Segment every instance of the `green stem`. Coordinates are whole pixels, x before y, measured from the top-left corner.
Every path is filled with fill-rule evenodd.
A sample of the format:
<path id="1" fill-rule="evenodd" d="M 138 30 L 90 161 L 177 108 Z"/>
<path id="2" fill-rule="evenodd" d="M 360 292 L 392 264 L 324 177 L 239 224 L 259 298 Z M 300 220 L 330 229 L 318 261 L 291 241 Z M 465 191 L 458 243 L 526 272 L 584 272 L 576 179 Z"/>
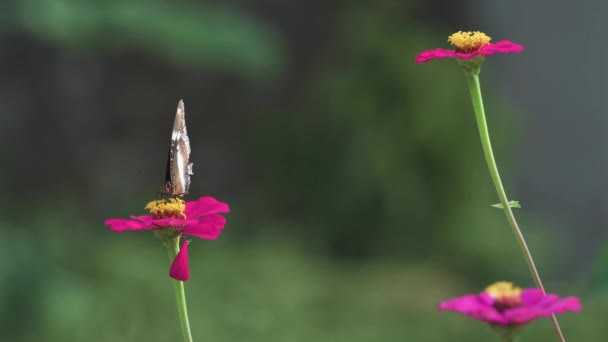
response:
<path id="1" fill-rule="evenodd" d="M 501 336 L 501 340 L 504 342 L 513 342 L 516 340 L 510 336 Z"/>
<path id="2" fill-rule="evenodd" d="M 499 336 L 502 342 L 514 342 L 519 341 L 519 340 L 518 336 L 523 327 L 524 326 L 507 326 L 495 325 L 491 325 L 491 327 Z"/>
<path id="3" fill-rule="evenodd" d="M 493 153 L 488 129 L 484 109 L 479 80 L 478 73 L 474 71 L 465 71 L 466 76 L 473 105 L 483 149 L 486 161 L 499 198 L 504 210 L 507 219 L 518 242 L 529 268 L 531 274 L 537 287 L 545 292 L 541 279 L 533 260 L 532 256 L 521 231 L 517 223 L 511 208 L 508 203 L 508 199 L 501 180 Z M 556 333 L 561 341 L 565 341 L 558 322 L 554 314 L 551 319 Z"/>
<path id="4" fill-rule="evenodd" d="M 178 314 L 184 339 L 185 342 L 193 342 L 188 317 L 186 300 L 184 286 L 183 281 L 173 280 L 173 282 L 176 299 Z M 166 244 L 170 261 L 172 262 L 178 253 L 180 249 L 179 245 L 180 237 L 177 237 L 167 241 Z"/>

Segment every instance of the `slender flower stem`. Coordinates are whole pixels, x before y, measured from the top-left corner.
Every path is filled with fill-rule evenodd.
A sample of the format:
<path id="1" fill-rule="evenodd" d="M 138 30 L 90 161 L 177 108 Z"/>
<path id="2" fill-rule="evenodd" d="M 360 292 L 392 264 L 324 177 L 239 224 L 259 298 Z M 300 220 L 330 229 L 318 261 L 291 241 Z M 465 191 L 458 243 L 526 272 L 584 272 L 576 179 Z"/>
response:
<path id="1" fill-rule="evenodd" d="M 516 340 L 510 336 L 502 336 L 501 339 L 504 342 L 513 342 Z"/>
<path id="2" fill-rule="evenodd" d="M 186 300 L 184 286 L 183 281 L 173 280 L 174 289 L 176 298 L 177 308 L 179 318 L 184 339 L 185 342 L 193 342 L 188 317 Z M 176 237 L 166 242 L 166 246 L 167 248 L 170 261 L 172 262 L 178 253 L 180 249 L 179 244 L 180 237 Z"/>
<path id="3" fill-rule="evenodd" d="M 514 342 L 519 341 L 518 335 L 520 329 L 521 331 L 521 327 L 506 326 L 496 325 L 492 325 L 492 329 L 499 335 L 501 341 L 506 342 Z"/>
<path id="4" fill-rule="evenodd" d="M 497 165 L 494 157 L 485 115 L 478 73 L 474 71 L 465 71 L 466 76 L 473 105 L 480 136 L 485 157 L 494 185 L 508 221 L 523 253 L 536 286 L 545 292 L 540 276 L 535 265 L 530 251 L 521 232 L 511 208 L 508 203 L 508 199 L 500 178 Z M 554 314 L 551 319 L 555 331 L 561 342 L 565 341 L 558 322 Z"/>

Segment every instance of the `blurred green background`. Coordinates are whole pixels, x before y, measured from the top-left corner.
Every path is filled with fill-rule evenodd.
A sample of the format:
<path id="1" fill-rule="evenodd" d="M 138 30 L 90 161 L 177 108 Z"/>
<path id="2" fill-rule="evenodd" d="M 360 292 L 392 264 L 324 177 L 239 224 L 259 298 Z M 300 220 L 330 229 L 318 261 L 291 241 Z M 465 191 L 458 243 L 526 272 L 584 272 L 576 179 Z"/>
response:
<path id="1" fill-rule="evenodd" d="M 497 201 L 483 158 L 465 82 L 453 60 L 416 65 L 413 57 L 424 49 L 447 46 L 446 37 L 456 30 L 481 29 L 526 45 L 523 55 L 489 57 L 482 75 L 489 122 L 499 163 L 509 195 L 525 206 L 516 212 L 549 291 L 582 296 L 584 313 L 559 316 L 566 336 L 575 341 L 601 341 L 608 332 L 605 322 L 608 282 L 608 252 L 600 253 L 605 223 L 605 177 L 597 179 L 589 193 L 561 193 L 545 203 L 534 184 L 540 184 L 552 174 L 533 167 L 549 163 L 557 148 L 535 157 L 528 143 L 552 128 L 529 120 L 524 92 L 513 80 L 525 77 L 539 51 L 531 46 L 532 63 L 526 61 L 527 38 L 470 14 L 474 1 L 458 6 L 446 1 L 205 1 L 4 1 L 0 7 L 1 56 L 0 127 L 2 145 L 0 241 L 0 341 L 177 341 L 181 338 L 165 251 L 151 233 L 114 233 L 102 225 L 105 219 L 144 213 L 143 206 L 161 190 L 170 134 L 177 101 L 184 98 L 195 172 L 189 198 L 210 195 L 231 205 L 226 228 L 218 241 L 193 240 L 190 250 L 192 277 L 186 284 L 193 334 L 198 341 L 492 341 L 492 333 L 484 324 L 435 309 L 440 300 L 478 291 L 496 280 L 511 280 L 525 288 L 534 285 L 502 212 L 489 206 Z M 524 341 L 555 341 L 548 319 L 532 324 L 524 333 Z M 557 180 L 568 190 L 590 179 L 572 167 L 579 162 L 559 159 L 571 177 Z M 561 206 L 570 198 L 594 202 L 594 217 Z M 594 154 L 606 154 L 605 144 L 596 143 Z M 604 162 L 592 169 L 605 175 Z M 561 139 L 563 147 L 578 143 Z"/>

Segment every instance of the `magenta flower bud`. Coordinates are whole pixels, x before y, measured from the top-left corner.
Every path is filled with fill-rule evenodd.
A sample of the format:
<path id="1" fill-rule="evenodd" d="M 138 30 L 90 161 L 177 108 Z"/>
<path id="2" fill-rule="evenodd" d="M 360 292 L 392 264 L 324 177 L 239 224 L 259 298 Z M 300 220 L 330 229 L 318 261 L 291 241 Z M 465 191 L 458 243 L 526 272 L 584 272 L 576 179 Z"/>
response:
<path id="1" fill-rule="evenodd" d="M 188 241 L 184 239 L 184 241 L 180 250 L 172 263 L 170 268 L 169 275 L 173 278 L 177 280 L 183 281 L 187 281 L 190 277 L 190 273 L 188 265 Z"/>

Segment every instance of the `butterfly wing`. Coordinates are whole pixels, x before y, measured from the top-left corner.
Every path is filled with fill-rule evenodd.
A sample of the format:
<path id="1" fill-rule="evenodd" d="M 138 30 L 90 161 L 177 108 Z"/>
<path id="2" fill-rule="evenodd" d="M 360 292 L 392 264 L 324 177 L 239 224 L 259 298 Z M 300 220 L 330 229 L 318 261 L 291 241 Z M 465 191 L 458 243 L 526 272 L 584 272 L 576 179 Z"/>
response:
<path id="1" fill-rule="evenodd" d="M 181 99 L 178 105 L 173 127 L 166 171 L 165 182 L 163 188 L 166 193 L 173 196 L 183 196 L 187 194 L 190 186 L 190 177 L 192 174 L 192 164 L 189 160 L 191 150 L 185 122 L 185 109 L 183 101 Z"/>

